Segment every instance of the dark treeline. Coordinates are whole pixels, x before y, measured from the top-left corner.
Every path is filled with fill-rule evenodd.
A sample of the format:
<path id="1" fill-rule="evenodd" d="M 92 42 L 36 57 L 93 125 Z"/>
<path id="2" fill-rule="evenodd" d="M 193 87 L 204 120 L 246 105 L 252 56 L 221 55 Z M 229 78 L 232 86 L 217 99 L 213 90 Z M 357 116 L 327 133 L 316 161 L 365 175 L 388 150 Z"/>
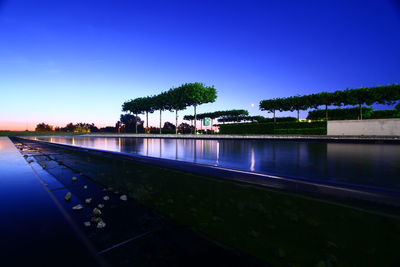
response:
<path id="1" fill-rule="evenodd" d="M 194 106 L 194 117 L 197 118 L 196 107 L 201 104 L 214 102 L 217 97 L 217 90 L 212 86 L 206 86 L 201 83 L 186 83 L 176 88 L 172 88 L 165 92 L 160 93 L 159 95 L 142 97 L 127 101 L 122 106 L 122 111 L 129 112 L 136 115 L 136 117 L 140 114 L 146 114 L 146 128 L 148 131 L 148 114 L 158 110 L 160 113 L 160 128 L 160 134 L 162 130 L 162 111 L 166 110 L 175 111 L 176 114 L 175 133 L 178 133 L 178 111 L 183 110 L 190 106 Z M 193 129 L 196 133 L 196 124 Z M 135 132 L 138 132 L 137 126 L 135 126 L 136 130 Z"/>
<path id="2" fill-rule="evenodd" d="M 369 88 L 348 89 L 341 91 L 339 90 L 331 93 L 327 92 L 322 92 L 320 93 L 300 96 L 295 96 L 284 98 L 277 98 L 260 101 L 260 110 L 264 110 L 273 113 L 275 119 L 275 111 L 297 111 L 297 117 L 299 120 L 299 114 L 300 110 L 307 110 L 314 107 L 316 109 L 321 106 L 325 106 L 325 119 L 328 120 L 328 106 L 332 105 L 335 106 L 359 106 L 359 119 L 363 119 L 363 110 L 361 107 L 364 105 L 370 106 L 376 103 L 390 105 L 392 105 L 400 99 L 400 85 L 394 84 L 393 85 L 381 86 Z"/>
<path id="3" fill-rule="evenodd" d="M 92 123 L 80 123 L 72 124 L 74 123 L 69 123 L 64 127 L 54 127 L 51 125 L 47 124 L 43 122 L 36 125 L 35 131 L 40 132 L 56 131 L 57 132 L 69 132 L 82 133 L 99 132 L 106 131 L 110 131 L 110 129 L 108 128 L 115 128 L 113 127 L 109 127 L 101 128 L 100 129 Z"/>

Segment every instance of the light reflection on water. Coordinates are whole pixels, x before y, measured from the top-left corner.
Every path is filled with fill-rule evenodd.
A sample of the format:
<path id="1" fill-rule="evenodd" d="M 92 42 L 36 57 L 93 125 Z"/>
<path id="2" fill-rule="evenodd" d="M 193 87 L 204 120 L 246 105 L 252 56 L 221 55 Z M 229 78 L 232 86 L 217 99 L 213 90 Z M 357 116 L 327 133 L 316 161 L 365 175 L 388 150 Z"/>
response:
<path id="1" fill-rule="evenodd" d="M 53 142 L 120 152 L 192 162 L 262 173 L 277 174 L 295 177 L 337 181 L 384 187 L 395 189 L 400 189 L 400 146 L 388 144 L 354 144 L 311 142 L 254 140 L 213 140 L 138 138 L 69 137 L 45 137 L 40 139 Z"/>

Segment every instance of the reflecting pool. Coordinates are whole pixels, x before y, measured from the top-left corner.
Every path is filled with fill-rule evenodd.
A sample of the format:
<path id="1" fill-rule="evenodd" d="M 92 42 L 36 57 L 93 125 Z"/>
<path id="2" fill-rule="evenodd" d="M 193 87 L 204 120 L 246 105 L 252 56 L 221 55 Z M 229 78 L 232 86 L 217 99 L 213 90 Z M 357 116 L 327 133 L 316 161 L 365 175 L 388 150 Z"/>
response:
<path id="1" fill-rule="evenodd" d="M 294 141 L 272 140 L 210 140 L 143 138 L 121 137 L 123 138 L 106 137 L 41 137 L 32 139 L 38 139 L 53 142 L 120 152 L 205 164 L 260 173 L 283 175 L 291 177 L 333 181 L 396 189 L 400 189 L 400 145 L 390 144 L 360 144 Z"/>

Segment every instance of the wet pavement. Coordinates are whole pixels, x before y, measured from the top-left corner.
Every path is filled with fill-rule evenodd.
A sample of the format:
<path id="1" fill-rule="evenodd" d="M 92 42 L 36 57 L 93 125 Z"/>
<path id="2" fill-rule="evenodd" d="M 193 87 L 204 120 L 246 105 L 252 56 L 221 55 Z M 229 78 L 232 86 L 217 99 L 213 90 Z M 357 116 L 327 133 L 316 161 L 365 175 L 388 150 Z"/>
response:
<path id="1" fill-rule="evenodd" d="M 157 214 L 132 199 L 124 200 L 125 192 L 120 192 L 94 181 L 86 171 L 85 174 L 64 165 L 59 159 L 63 157 L 57 150 L 26 141 L 22 143 L 14 142 L 24 156 L 26 161 L 20 156 L 19 161 L 27 166 L 28 161 L 43 185 L 37 183 L 39 188 L 47 187 L 52 196 L 73 221 L 88 240 L 95 252 L 107 265 L 116 266 L 251 266 L 265 266 L 265 264 L 239 252 L 223 247 L 164 217 Z M 82 206 L 82 210 L 73 210 L 78 205 Z M 18 194 L 19 187 L 15 187 L 14 192 Z M 65 199 L 68 193 L 71 197 L 66 201 Z M 65 242 L 60 238 L 59 243 Z M 20 202 L 21 207 L 26 204 Z M 14 147 L 14 153 L 18 152 Z"/>
<path id="2" fill-rule="evenodd" d="M 63 260 L 59 265 L 73 265 L 80 262 L 88 266 L 100 265 L 91 254 L 89 248 L 84 245 L 85 237 L 80 235 L 68 221 L 52 198 L 27 162 L 9 139 L 5 137 L 0 137 L 0 225 L 1 233 L 0 244 L 1 266 L 23 266 L 29 263 L 30 266 L 53 266 L 55 261 Z"/>

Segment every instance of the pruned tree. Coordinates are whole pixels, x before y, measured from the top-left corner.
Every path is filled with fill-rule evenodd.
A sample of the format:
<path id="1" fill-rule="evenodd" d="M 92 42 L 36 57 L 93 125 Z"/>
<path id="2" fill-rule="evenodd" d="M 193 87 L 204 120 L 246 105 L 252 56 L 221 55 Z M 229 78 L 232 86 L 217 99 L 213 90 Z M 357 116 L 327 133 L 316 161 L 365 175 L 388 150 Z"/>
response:
<path id="1" fill-rule="evenodd" d="M 178 134 L 178 111 L 186 109 L 188 105 L 187 97 L 185 93 L 185 87 L 181 86 L 177 88 L 172 88 L 167 92 L 169 100 L 168 99 L 169 105 L 169 107 L 173 110 L 175 110 L 175 133 Z"/>
<path id="2" fill-rule="evenodd" d="M 155 97 L 146 96 L 148 97 L 143 97 L 141 101 L 142 101 L 142 111 L 145 112 L 146 116 L 146 132 L 147 134 L 149 127 L 148 129 L 148 124 L 149 120 L 148 119 L 148 115 L 149 113 L 153 113 L 155 109 L 154 98 Z"/>
<path id="3" fill-rule="evenodd" d="M 143 98 L 137 98 L 123 103 L 122 107 L 122 111 L 134 113 L 137 118 L 138 116 L 138 114 L 143 114 L 144 110 L 143 109 Z M 135 128 L 135 132 L 137 135 L 138 131 L 137 128 L 137 124 L 136 122 Z"/>
<path id="4" fill-rule="evenodd" d="M 196 110 L 197 106 L 202 104 L 215 102 L 215 101 L 217 97 L 217 93 L 216 89 L 212 86 L 206 86 L 202 83 L 197 82 L 195 83 L 187 83 L 182 85 L 181 87 L 184 94 L 184 96 L 185 102 L 187 106 L 194 106 L 194 117 L 195 127 L 194 129 L 196 134 L 197 129 L 196 124 L 197 118 L 197 114 Z"/>
<path id="5" fill-rule="evenodd" d="M 344 97 L 343 98 L 343 104 L 346 105 L 358 105 L 359 107 L 359 119 L 361 120 L 363 119 L 362 106 L 362 105 L 366 105 L 370 106 L 374 103 L 377 102 L 377 96 L 378 95 L 374 94 L 373 89 L 367 88 L 360 88 L 358 89 L 347 89 L 342 93 Z"/>
<path id="6" fill-rule="evenodd" d="M 274 124 L 275 122 L 276 124 L 276 111 L 279 110 L 277 111 L 281 110 L 283 102 L 283 99 L 281 98 L 277 98 L 273 99 L 267 100 L 262 100 L 259 105 L 260 110 L 266 111 L 272 113 L 273 113 Z"/>

